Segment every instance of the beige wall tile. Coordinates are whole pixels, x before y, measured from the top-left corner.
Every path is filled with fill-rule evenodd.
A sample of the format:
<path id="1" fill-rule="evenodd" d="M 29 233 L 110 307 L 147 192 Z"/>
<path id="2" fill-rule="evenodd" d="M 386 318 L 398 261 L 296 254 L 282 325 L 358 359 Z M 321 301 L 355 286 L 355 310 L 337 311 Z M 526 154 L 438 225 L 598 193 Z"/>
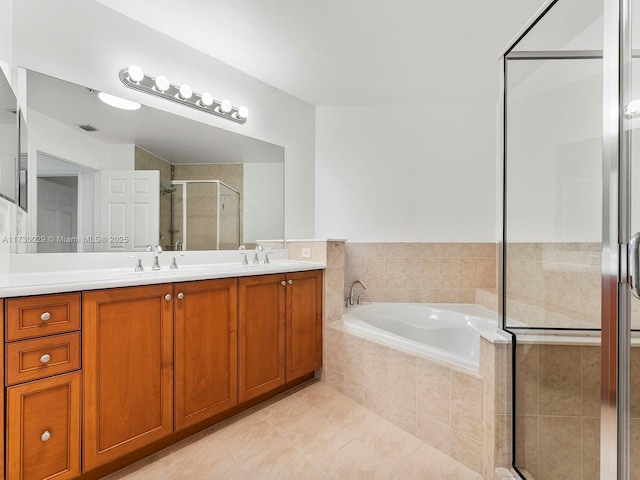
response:
<path id="1" fill-rule="evenodd" d="M 459 303 L 459 290 L 456 288 L 441 288 L 440 291 L 440 297 L 439 302 L 444 303 Z"/>
<path id="2" fill-rule="evenodd" d="M 476 289 L 470 288 L 472 289 L 466 289 L 460 288 L 458 292 L 458 302 L 465 304 L 472 304 L 476 303 L 475 298 L 476 300 Z"/>
<path id="3" fill-rule="evenodd" d="M 403 282 L 403 258 L 391 258 L 387 257 L 385 260 L 385 288 L 402 288 Z"/>
<path id="4" fill-rule="evenodd" d="M 459 282 L 459 258 L 442 258 L 440 262 L 440 288 L 458 288 Z"/>
<path id="5" fill-rule="evenodd" d="M 581 464 L 581 419 L 577 417 L 539 416 L 539 428 L 540 442 L 538 474 L 535 478 L 546 479 L 581 480 L 581 468 L 576 467 Z"/>
<path id="6" fill-rule="evenodd" d="M 482 441 L 482 398 L 483 394 L 482 385 L 482 380 L 476 378 L 456 371 L 452 371 L 451 382 L 451 425 L 454 430 L 477 441 Z"/>
<path id="7" fill-rule="evenodd" d="M 601 402 L 600 398 L 601 354 L 601 347 L 591 347 L 581 346 L 582 364 L 582 393 L 581 397 L 582 405 L 581 415 L 595 417 L 600 415 Z"/>
<path id="8" fill-rule="evenodd" d="M 415 411 L 416 407 L 416 357 L 394 349 L 388 349 L 389 399 Z"/>
<path id="9" fill-rule="evenodd" d="M 527 470 L 536 478 L 538 478 L 539 454 L 539 416 L 530 416 L 518 415 L 516 418 L 516 449 L 515 453 L 516 459 L 516 465 Z"/>
<path id="10" fill-rule="evenodd" d="M 477 278 L 477 260 L 474 256 L 473 258 L 460 258 L 458 267 L 459 269 L 459 281 L 458 288 L 474 288 L 478 285 Z"/>
<path id="11" fill-rule="evenodd" d="M 482 472 L 482 447 L 480 443 L 469 438 L 454 431 L 452 433 L 452 451 L 451 456 L 476 472 Z"/>
<path id="12" fill-rule="evenodd" d="M 429 445 L 443 452 L 448 455 L 451 455 L 451 447 L 452 429 L 422 414 L 418 413 L 417 416 L 417 421 L 416 436 Z"/>
<path id="13" fill-rule="evenodd" d="M 388 405 L 388 420 L 395 425 L 412 434 L 415 435 L 416 431 L 416 411 L 392 400 L 389 400 Z"/>
<path id="14" fill-rule="evenodd" d="M 496 257 L 496 253 L 497 245 L 493 243 L 481 243 L 477 245 L 477 257 Z"/>
<path id="15" fill-rule="evenodd" d="M 402 289 L 420 289 L 422 284 L 422 259 L 410 257 L 412 258 L 404 258 L 402 268 Z"/>
<path id="16" fill-rule="evenodd" d="M 389 367 L 388 356 L 388 347 L 369 341 L 365 341 L 364 350 L 364 382 L 365 386 L 378 392 L 386 396 L 388 391 L 388 373 Z"/>
<path id="17" fill-rule="evenodd" d="M 460 255 L 460 244 L 456 243 L 441 243 L 440 246 L 440 252 L 439 250 L 440 257 L 453 257 L 458 258 Z"/>
<path id="18" fill-rule="evenodd" d="M 367 258 L 366 275 L 366 283 L 369 288 L 385 288 L 385 258 Z"/>
<path id="19" fill-rule="evenodd" d="M 346 375 L 342 392 L 343 393 L 352 400 L 360 405 L 364 405 L 364 391 L 365 393 L 364 384 L 356 382 L 349 378 Z"/>
<path id="20" fill-rule="evenodd" d="M 539 412 L 539 360 L 540 345 L 523 344 L 518 346 L 516 350 L 516 370 L 517 372 L 516 391 L 517 410 L 518 414 L 531 415 L 537 415 Z"/>
<path id="21" fill-rule="evenodd" d="M 363 406 L 376 413 L 384 418 L 388 418 L 389 414 L 388 401 L 387 395 L 374 390 L 365 386 L 364 399 Z"/>
<path id="22" fill-rule="evenodd" d="M 421 298 L 421 303 L 436 303 L 440 301 L 440 288 L 432 288 L 430 289 L 422 289 Z"/>
<path id="23" fill-rule="evenodd" d="M 422 258 L 422 289 L 435 289 L 440 288 L 440 258 Z"/>
<path id="24" fill-rule="evenodd" d="M 403 257 L 403 243 L 384 243 L 384 258 L 397 257 Z"/>
<path id="25" fill-rule="evenodd" d="M 364 339 L 345 333 L 343 336 L 343 343 L 344 347 L 343 354 L 343 372 L 347 381 L 354 381 L 360 384 L 364 384 Z"/>
<path id="26" fill-rule="evenodd" d="M 405 291 L 401 288 L 384 288 L 384 301 L 392 303 L 398 303 L 402 302 L 404 297 Z"/>
<path id="27" fill-rule="evenodd" d="M 385 254 L 385 243 L 366 243 L 366 256 L 370 258 L 375 257 L 380 258 L 384 258 Z"/>
<path id="28" fill-rule="evenodd" d="M 402 298 L 401 302 L 408 303 L 422 303 L 422 295 L 423 291 L 420 289 L 403 289 Z"/>
<path id="29" fill-rule="evenodd" d="M 582 480 L 600 480 L 600 418 L 582 418 Z"/>
<path id="30" fill-rule="evenodd" d="M 495 257 L 490 257 L 486 258 L 477 258 L 477 288 L 496 288 L 497 284 L 496 269 L 496 261 Z"/>
<path id="31" fill-rule="evenodd" d="M 577 415 L 582 411 L 581 377 L 582 366 L 581 357 L 581 347 L 540 345 L 540 388 L 539 407 L 541 415 Z"/>
<path id="32" fill-rule="evenodd" d="M 451 426 L 451 370 L 442 365 L 422 358 L 417 358 L 417 409 L 418 413 L 426 416 L 444 425 Z"/>

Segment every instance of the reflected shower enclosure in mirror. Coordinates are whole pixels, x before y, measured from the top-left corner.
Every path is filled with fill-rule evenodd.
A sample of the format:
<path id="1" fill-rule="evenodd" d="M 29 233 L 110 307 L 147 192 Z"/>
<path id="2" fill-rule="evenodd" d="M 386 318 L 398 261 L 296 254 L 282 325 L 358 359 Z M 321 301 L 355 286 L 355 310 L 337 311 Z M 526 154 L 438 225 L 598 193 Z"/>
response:
<path id="1" fill-rule="evenodd" d="M 17 165 L 18 149 L 18 125 L 16 112 L 17 110 L 17 100 L 7 80 L 2 72 L 0 72 L 0 196 L 10 201 L 15 203 L 17 198 L 18 169 Z"/>
<path id="2" fill-rule="evenodd" d="M 31 71 L 27 71 L 27 113 L 31 151 L 36 153 L 36 172 L 31 172 L 30 215 L 32 229 L 42 241 L 32 250 L 47 252 L 139 251 L 148 244 L 159 245 L 166 250 L 202 250 L 237 249 L 240 244 L 251 246 L 259 241 L 282 240 L 284 232 L 284 151 L 282 147 L 144 105 L 136 111 L 120 110 L 102 103 L 95 90 Z"/>

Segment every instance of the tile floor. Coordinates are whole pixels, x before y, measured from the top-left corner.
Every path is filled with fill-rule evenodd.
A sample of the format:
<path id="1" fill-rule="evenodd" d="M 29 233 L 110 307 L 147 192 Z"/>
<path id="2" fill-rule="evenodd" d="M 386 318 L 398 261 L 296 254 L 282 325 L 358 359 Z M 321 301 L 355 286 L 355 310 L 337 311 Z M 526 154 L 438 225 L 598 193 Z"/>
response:
<path id="1" fill-rule="evenodd" d="M 107 477 L 108 480 L 214 480 L 292 479 L 325 480 L 389 480 L 482 480 L 482 476 L 378 416 L 322 382 L 311 381 L 274 398 Z"/>

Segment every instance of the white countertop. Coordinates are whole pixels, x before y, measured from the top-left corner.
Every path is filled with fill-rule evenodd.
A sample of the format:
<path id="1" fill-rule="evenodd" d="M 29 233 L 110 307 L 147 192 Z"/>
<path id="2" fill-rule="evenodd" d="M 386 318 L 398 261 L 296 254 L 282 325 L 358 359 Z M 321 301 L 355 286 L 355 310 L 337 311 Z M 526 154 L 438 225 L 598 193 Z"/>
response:
<path id="1" fill-rule="evenodd" d="M 142 272 L 135 272 L 133 268 L 103 268 L 88 270 L 53 271 L 9 274 L 0 279 L 0 298 L 100 289 L 199 280 L 293 272 L 323 269 L 327 266 L 322 263 L 287 260 L 273 260 L 271 264 L 242 265 L 237 262 L 231 263 L 218 263 L 187 265 L 180 266 L 177 270 L 170 270 L 166 265 L 159 271 L 153 271 L 148 267 Z"/>

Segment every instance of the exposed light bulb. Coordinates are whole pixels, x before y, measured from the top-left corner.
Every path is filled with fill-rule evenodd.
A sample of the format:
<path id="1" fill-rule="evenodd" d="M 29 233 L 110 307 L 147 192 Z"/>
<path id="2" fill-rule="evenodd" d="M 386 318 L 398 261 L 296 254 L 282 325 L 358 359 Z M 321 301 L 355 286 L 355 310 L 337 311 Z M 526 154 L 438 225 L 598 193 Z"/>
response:
<path id="1" fill-rule="evenodd" d="M 144 73 L 141 67 L 140 67 L 136 65 L 132 65 L 128 67 L 127 73 L 130 79 L 135 82 L 140 82 L 144 77 Z"/>
<path id="2" fill-rule="evenodd" d="M 244 106 L 240 106 L 238 109 L 238 114 L 236 115 L 240 118 L 244 119 L 248 118 L 249 112 L 249 111 L 248 107 Z"/>
<path id="3" fill-rule="evenodd" d="M 636 115 L 640 113 L 640 100 L 637 99 L 630 101 L 624 109 L 624 113 L 627 115 Z"/>
<path id="4" fill-rule="evenodd" d="M 223 99 L 221 103 L 220 108 L 224 113 L 228 113 L 231 112 L 232 108 L 232 105 L 230 101 L 226 99 Z"/>
<path id="5" fill-rule="evenodd" d="M 201 96 L 200 104 L 203 106 L 207 106 L 207 107 L 212 105 L 214 101 L 214 99 L 211 93 L 209 92 L 203 92 Z"/>
<path id="6" fill-rule="evenodd" d="M 141 104 L 139 103 L 124 99 L 123 98 L 108 94 L 104 92 L 99 92 L 98 97 L 101 101 L 113 107 L 125 110 L 136 110 L 141 108 Z"/>
<path id="7" fill-rule="evenodd" d="M 187 84 L 183 84 L 180 88 L 179 90 L 179 94 L 182 99 L 189 99 L 193 95 L 193 91 L 191 87 Z"/>
<path id="8" fill-rule="evenodd" d="M 170 84 L 168 78 L 162 75 L 161 75 L 156 78 L 155 84 L 155 88 L 160 91 L 164 92 L 169 89 Z"/>

